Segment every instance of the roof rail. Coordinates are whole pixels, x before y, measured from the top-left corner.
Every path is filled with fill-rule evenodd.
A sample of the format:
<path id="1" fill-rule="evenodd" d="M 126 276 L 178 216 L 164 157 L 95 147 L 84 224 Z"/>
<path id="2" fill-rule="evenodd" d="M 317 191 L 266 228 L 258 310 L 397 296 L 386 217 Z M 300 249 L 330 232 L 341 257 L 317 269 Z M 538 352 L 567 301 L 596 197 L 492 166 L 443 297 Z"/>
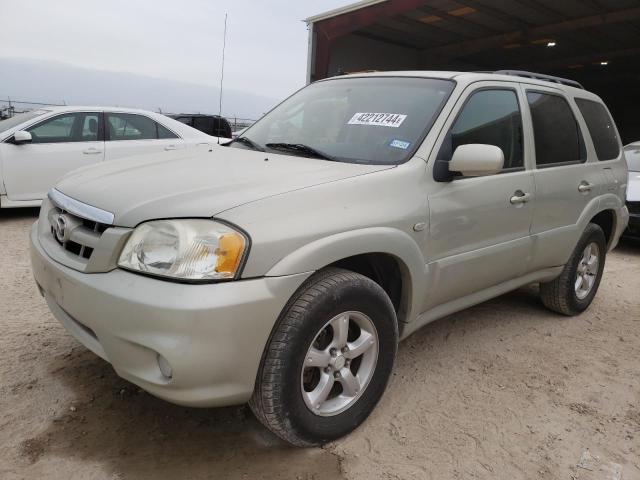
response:
<path id="1" fill-rule="evenodd" d="M 584 89 L 584 87 L 577 81 L 555 76 L 548 75 L 525 71 L 517 70 L 499 70 L 492 73 L 506 75 L 517 76 L 541 80 L 565 85 L 577 88 Z"/>

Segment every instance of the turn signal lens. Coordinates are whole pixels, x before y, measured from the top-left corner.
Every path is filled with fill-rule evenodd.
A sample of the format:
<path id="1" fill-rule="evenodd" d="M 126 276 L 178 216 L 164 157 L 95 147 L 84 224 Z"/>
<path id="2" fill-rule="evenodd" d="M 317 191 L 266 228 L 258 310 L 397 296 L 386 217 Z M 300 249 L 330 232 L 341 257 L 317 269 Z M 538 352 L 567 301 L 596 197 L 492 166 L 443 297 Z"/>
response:
<path id="1" fill-rule="evenodd" d="M 232 233 L 222 235 L 219 240 L 219 245 L 215 252 L 217 256 L 216 268 L 214 269 L 220 274 L 234 274 L 237 270 L 240 264 L 245 247 L 245 240 L 243 236 L 234 232 Z"/>

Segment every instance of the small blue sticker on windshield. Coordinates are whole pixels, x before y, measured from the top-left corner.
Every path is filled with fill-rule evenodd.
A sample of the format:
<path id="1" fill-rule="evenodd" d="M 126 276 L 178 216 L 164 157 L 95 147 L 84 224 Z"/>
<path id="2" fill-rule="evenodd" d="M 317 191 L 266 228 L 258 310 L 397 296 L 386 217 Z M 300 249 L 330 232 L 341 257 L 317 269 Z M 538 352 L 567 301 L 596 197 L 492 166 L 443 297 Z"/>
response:
<path id="1" fill-rule="evenodd" d="M 404 150 L 408 149 L 411 144 L 410 142 L 402 141 L 403 140 L 393 139 L 389 145 L 391 147 L 402 149 Z"/>

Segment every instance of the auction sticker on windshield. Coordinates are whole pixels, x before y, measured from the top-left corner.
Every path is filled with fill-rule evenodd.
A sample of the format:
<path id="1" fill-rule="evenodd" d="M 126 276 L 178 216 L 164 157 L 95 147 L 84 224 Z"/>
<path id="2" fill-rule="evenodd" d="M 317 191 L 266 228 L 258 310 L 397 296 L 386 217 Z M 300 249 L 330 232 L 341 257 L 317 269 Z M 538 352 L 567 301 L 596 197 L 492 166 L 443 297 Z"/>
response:
<path id="1" fill-rule="evenodd" d="M 354 114 L 352 118 L 349 120 L 348 124 L 353 125 L 364 125 L 379 126 L 392 127 L 396 128 L 401 126 L 407 116 L 403 114 L 389 113 L 374 113 L 360 112 Z"/>

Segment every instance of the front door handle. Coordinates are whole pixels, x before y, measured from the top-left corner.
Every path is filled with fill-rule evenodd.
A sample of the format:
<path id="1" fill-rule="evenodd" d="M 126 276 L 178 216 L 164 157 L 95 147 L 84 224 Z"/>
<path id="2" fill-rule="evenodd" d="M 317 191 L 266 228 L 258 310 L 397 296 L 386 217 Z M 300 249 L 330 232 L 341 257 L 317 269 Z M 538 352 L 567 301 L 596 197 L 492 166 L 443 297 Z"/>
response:
<path id="1" fill-rule="evenodd" d="M 581 193 L 587 193 L 591 191 L 593 186 L 592 184 L 586 181 L 582 181 L 579 185 L 578 187 L 578 191 Z"/>
<path id="2" fill-rule="evenodd" d="M 510 203 L 514 205 L 518 205 L 526 203 L 530 200 L 530 193 L 526 193 L 518 189 L 510 199 Z"/>
<path id="3" fill-rule="evenodd" d="M 91 155 L 92 154 L 99 154 L 103 151 L 96 148 L 92 147 L 84 150 L 83 149 L 83 154 Z"/>

